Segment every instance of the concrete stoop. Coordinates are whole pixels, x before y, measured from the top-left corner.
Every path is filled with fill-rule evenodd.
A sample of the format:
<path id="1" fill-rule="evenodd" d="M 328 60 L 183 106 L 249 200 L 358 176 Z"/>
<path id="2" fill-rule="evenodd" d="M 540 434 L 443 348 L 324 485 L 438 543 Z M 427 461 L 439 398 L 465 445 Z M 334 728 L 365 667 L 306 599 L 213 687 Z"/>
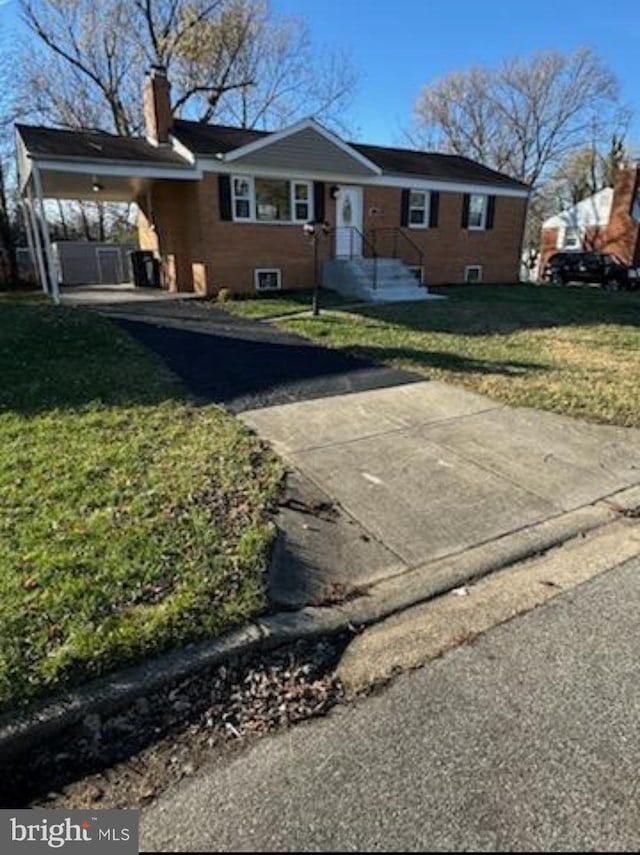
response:
<path id="1" fill-rule="evenodd" d="M 386 258 L 377 259 L 376 265 L 372 259 L 362 258 L 336 259 L 325 262 L 323 268 L 323 283 L 324 287 L 334 290 L 344 296 L 356 298 L 364 301 L 378 303 L 446 299 L 438 295 L 431 295 L 426 286 L 420 285 L 408 267 L 400 259 Z"/>

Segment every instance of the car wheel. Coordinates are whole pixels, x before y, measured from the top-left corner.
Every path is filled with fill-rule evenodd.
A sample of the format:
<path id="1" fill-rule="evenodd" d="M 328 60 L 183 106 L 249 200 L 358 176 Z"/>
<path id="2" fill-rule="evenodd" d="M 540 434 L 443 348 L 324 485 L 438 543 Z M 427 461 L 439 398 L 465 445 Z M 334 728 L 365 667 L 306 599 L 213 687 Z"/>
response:
<path id="1" fill-rule="evenodd" d="M 562 274 L 558 271 L 553 271 L 550 276 L 550 280 L 553 285 L 564 285 L 564 278 Z"/>
<path id="2" fill-rule="evenodd" d="M 608 291 L 616 291 L 620 290 L 621 285 L 619 280 L 611 278 L 605 281 L 604 287 Z"/>

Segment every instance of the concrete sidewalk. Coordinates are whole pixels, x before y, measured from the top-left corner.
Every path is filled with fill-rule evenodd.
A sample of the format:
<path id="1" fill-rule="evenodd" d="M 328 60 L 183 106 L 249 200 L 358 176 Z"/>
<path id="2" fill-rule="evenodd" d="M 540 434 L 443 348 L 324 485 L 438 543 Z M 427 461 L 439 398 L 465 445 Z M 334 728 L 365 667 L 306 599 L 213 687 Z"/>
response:
<path id="1" fill-rule="evenodd" d="M 302 552 L 308 559 L 297 569 L 283 558 L 277 582 L 281 596 L 296 586 L 295 573 L 308 574 L 325 565 L 324 580 L 348 590 L 350 586 L 364 586 L 420 566 L 428 573 L 428 564 L 501 538 L 525 533 L 532 527 L 605 499 L 640 483 L 640 431 L 594 425 L 538 411 L 508 408 L 478 395 L 438 382 L 420 382 L 394 387 L 243 412 L 241 418 L 282 455 L 326 501 L 335 503 L 346 518 L 312 523 L 302 514 L 288 519 L 284 535 L 294 542 L 288 556 Z M 343 539 L 338 527 L 355 533 L 349 549 L 337 556 L 335 542 Z"/>
<path id="2" fill-rule="evenodd" d="M 296 608 L 342 602 L 363 593 L 373 602 L 372 585 L 378 584 L 378 599 L 389 598 L 394 577 L 407 592 L 415 584 L 416 597 L 439 591 L 577 535 L 611 519 L 602 504 L 627 488 L 638 487 L 637 506 L 640 501 L 640 431 L 594 425 L 538 411 L 510 408 L 463 389 L 356 358 L 345 351 L 327 348 L 263 322 L 241 318 L 198 300 L 160 299 L 128 300 L 126 292 L 93 308 L 107 314 L 165 360 L 200 400 L 221 403 L 237 414 L 291 464 L 288 488 L 276 520 L 280 531 L 270 571 L 270 598 L 275 607 Z M 635 506 L 627 496 L 625 507 Z"/>

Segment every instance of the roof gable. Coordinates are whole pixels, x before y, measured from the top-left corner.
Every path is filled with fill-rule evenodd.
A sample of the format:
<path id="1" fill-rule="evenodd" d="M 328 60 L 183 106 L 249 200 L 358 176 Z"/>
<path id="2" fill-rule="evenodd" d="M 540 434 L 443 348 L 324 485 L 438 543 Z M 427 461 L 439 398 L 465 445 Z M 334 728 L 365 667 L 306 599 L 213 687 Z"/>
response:
<path id="1" fill-rule="evenodd" d="M 584 199 L 556 215 L 549 217 L 543 224 L 543 228 L 584 227 L 607 225 L 609 221 L 613 202 L 614 191 L 612 187 L 607 187 Z"/>
<path id="2" fill-rule="evenodd" d="M 280 132 L 262 136 L 225 155 L 224 161 L 261 167 L 276 168 L 284 166 L 291 169 L 357 176 L 378 175 L 382 172 L 380 167 L 360 152 L 323 127 L 313 119 L 308 119 Z"/>

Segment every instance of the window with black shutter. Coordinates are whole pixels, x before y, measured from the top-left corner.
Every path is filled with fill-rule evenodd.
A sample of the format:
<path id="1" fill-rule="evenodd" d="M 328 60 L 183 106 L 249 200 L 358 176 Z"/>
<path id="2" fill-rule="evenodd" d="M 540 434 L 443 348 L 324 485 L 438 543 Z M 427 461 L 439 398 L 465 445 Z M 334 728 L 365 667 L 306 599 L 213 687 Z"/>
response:
<path id="1" fill-rule="evenodd" d="M 408 189 L 403 189 L 401 196 L 401 226 L 406 227 L 409 225 L 410 195 L 411 191 Z"/>
<path id="2" fill-rule="evenodd" d="M 464 194 L 463 199 L 462 212 L 461 227 L 466 230 L 469 226 L 470 194 Z"/>
<path id="3" fill-rule="evenodd" d="M 221 220 L 229 221 L 233 219 L 232 212 L 231 179 L 229 175 L 219 175 L 219 202 L 220 216 Z"/>
<path id="4" fill-rule="evenodd" d="M 437 191 L 431 191 L 430 196 L 429 221 L 429 228 L 435 228 L 438 226 L 439 208 L 440 193 Z"/>

